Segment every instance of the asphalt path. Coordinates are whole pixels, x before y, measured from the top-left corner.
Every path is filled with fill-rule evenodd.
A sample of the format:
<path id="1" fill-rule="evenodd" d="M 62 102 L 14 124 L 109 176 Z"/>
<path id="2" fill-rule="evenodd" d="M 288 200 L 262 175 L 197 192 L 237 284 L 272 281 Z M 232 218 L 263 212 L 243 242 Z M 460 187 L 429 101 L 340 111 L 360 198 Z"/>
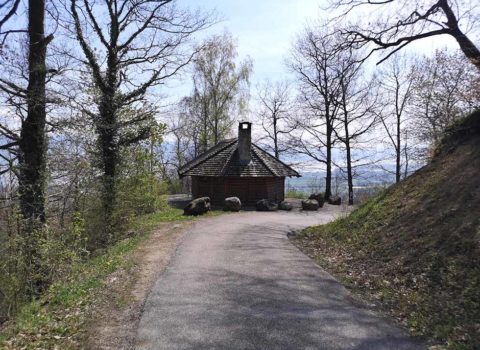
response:
<path id="1" fill-rule="evenodd" d="M 350 294 L 343 286 L 290 243 L 287 237 L 288 232 L 312 225 L 326 223 L 339 215 L 339 207 L 327 206 L 316 212 L 275 212 L 271 213 L 249 212 L 234 214 L 199 220 L 185 236 L 170 264 L 155 284 L 146 302 L 137 333 L 136 348 L 140 350 L 183 349 L 318 349 L 392 350 L 424 349 L 423 345 L 408 337 L 405 332 L 384 317 L 377 314 Z"/>

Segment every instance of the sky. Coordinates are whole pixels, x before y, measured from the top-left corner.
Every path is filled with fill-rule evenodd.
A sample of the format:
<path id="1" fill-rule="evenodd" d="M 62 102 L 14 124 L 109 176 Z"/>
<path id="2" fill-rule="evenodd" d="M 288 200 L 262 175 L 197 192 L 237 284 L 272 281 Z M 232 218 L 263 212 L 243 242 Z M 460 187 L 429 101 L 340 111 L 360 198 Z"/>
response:
<path id="1" fill-rule="evenodd" d="M 206 36 L 221 33 L 225 30 L 229 32 L 237 39 L 239 59 L 250 57 L 253 61 L 252 88 L 267 79 L 273 81 L 282 80 L 290 75 L 284 63 L 296 36 L 300 33 L 307 23 L 319 19 L 328 20 L 332 13 L 326 10 L 329 4 L 329 0 L 179 0 L 178 5 L 185 8 L 198 8 L 206 12 L 215 10 L 222 20 L 200 35 Z M 444 36 L 419 42 L 412 45 L 412 50 L 423 52 L 431 52 L 436 48 L 452 44 L 451 39 Z M 189 84 L 184 84 L 185 80 L 181 85 L 181 92 L 189 93 Z"/>
<path id="2" fill-rule="evenodd" d="M 211 29 L 217 31 L 223 27 L 232 33 L 238 40 L 238 49 L 239 57 L 251 57 L 254 64 L 254 79 L 260 81 L 266 78 L 273 79 L 277 76 L 285 75 L 284 58 L 288 52 L 296 33 L 300 32 L 307 20 L 315 18 L 319 12 L 320 1 L 316 0 L 243 0 L 239 1 L 213 0 L 202 1 L 203 9 L 215 8 L 224 20 Z"/>
<path id="3" fill-rule="evenodd" d="M 317 0 L 200 0 L 183 0 L 178 3 L 181 7 L 190 8 L 199 8 L 207 13 L 214 9 L 220 18 L 220 22 L 202 33 L 204 36 L 221 33 L 225 31 L 230 32 L 237 41 L 239 60 L 249 57 L 253 60 L 254 70 L 252 77 L 252 87 L 266 79 L 274 80 L 282 80 L 288 73 L 284 64 L 284 60 L 289 51 L 296 34 L 300 32 L 308 20 L 317 18 L 321 10 L 320 6 L 325 6 L 326 2 Z M 182 84 L 182 92 L 189 85 Z"/>

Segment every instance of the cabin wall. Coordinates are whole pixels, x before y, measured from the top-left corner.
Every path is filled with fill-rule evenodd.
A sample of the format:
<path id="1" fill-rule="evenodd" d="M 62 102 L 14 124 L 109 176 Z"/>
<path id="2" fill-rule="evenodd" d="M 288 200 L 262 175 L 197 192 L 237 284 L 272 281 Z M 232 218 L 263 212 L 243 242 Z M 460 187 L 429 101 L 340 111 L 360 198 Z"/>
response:
<path id="1" fill-rule="evenodd" d="M 285 194 L 284 189 L 285 181 L 285 177 L 204 177 L 192 177 L 192 194 L 193 198 L 208 196 L 214 205 L 222 205 L 225 198 L 234 196 L 239 197 L 243 205 L 254 205 L 259 199 L 269 199 L 279 202 L 283 200 Z"/>

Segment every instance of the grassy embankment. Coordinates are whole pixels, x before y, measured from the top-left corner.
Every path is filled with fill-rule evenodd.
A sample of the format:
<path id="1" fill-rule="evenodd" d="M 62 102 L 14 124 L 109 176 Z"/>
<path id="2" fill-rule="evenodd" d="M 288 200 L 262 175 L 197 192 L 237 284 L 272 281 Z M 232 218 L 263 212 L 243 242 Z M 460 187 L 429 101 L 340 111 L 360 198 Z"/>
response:
<path id="1" fill-rule="evenodd" d="M 0 349 L 76 349 L 81 348 L 82 337 L 84 336 L 90 315 L 94 312 L 103 289 L 105 288 L 109 277 L 118 270 L 124 269 L 128 270 L 134 268 L 135 264 L 132 257 L 136 249 L 161 223 L 194 220 L 195 218 L 182 215 L 182 210 L 166 206 L 162 210 L 155 213 L 137 217 L 132 224 L 132 229 L 135 233 L 113 245 L 103 254 L 73 267 L 71 273 L 52 285 L 41 298 L 24 306 L 14 320 L 9 321 L 5 328 L 0 331 Z M 217 215 L 222 212 L 212 212 L 205 215 L 210 216 Z"/>
<path id="2" fill-rule="evenodd" d="M 326 269 L 339 278 L 350 288 L 382 306 L 384 310 L 399 319 L 413 334 L 425 336 L 436 343 L 444 344 L 448 349 L 480 349 L 480 111 L 451 127 L 436 149 L 434 158 L 428 165 L 400 183 L 391 187 L 362 205 L 349 216 L 326 225 L 308 228 L 301 233 L 294 242 Z"/>

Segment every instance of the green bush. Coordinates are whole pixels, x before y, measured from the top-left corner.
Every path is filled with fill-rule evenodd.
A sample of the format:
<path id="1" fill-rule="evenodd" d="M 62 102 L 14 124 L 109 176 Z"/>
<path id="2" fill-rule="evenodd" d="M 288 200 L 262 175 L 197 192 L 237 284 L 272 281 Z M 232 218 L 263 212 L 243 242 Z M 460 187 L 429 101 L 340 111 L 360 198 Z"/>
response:
<path id="1" fill-rule="evenodd" d="M 16 314 L 23 304 L 36 299 L 44 293 L 48 287 L 69 275 L 74 267 L 87 258 L 101 256 L 106 252 L 109 246 L 126 237 L 126 233 L 133 228 L 135 222 L 134 218 L 146 214 L 176 218 L 179 214 L 171 210 L 166 203 L 165 195 L 168 191 L 168 185 L 156 176 L 152 161 L 152 153 L 143 147 L 138 146 L 122 153 L 122 161 L 115 185 L 116 195 L 112 221 L 105 219 L 105 211 L 101 202 L 102 187 L 100 179 L 93 177 L 87 186 L 76 189 L 75 195 L 69 198 L 61 205 L 49 203 L 47 211 L 49 225 L 39 224 L 25 228 L 17 207 L 0 210 L 0 322 Z"/>
<path id="2" fill-rule="evenodd" d="M 85 230 L 85 222 L 79 213 L 73 213 L 71 225 L 64 230 L 54 229 L 48 226 L 39 225 L 35 229 L 25 227 L 17 214 L 11 214 L 17 216 L 15 223 L 16 227 L 8 227 L 9 235 L 2 235 L 2 258 L 0 262 L 0 318 L 7 318 L 15 314 L 23 303 L 39 296 L 52 282 L 62 278 L 69 273 L 72 265 L 88 256 L 87 245 L 87 238 Z"/>
<path id="3" fill-rule="evenodd" d="M 160 196 L 169 192 L 168 184 L 160 180 L 156 174 L 152 155 L 147 148 L 138 145 L 124 152 L 120 175 L 117 181 L 116 187 L 117 191 L 117 210 L 122 216 L 141 215 L 155 212 L 159 207 L 160 203 L 159 200 Z"/>
<path id="4" fill-rule="evenodd" d="M 168 192 L 167 184 L 161 181 L 151 174 L 138 174 L 138 175 L 126 178 L 121 180 L 118 186 L 118 201 L 119 205 L 117 209 L 124 215 L 141 215 L 155 212 L 156 210 L 160 208 L 160 197 Z"/>

